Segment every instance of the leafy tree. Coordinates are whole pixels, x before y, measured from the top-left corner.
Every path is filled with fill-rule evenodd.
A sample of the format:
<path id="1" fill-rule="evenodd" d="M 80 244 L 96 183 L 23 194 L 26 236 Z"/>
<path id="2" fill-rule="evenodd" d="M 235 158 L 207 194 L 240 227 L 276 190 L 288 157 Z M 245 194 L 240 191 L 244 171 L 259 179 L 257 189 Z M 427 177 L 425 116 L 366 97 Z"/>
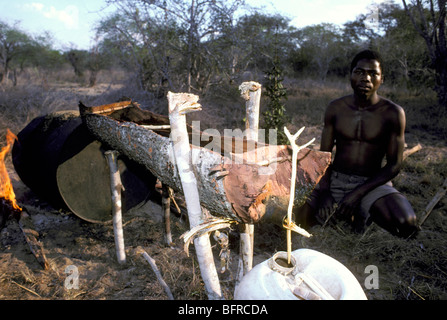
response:
<path id="1" fill-rule="evenodd" d="M 100 71 L 112 65 L 114 59 L 112 55 L 106 50 L 102 47 L 101 43 L 97 40 L 95 45 L 90 48 L 86 61 L 85 68 L 90 72 L 89 79 L 89 87 L 95 87 L 97 80 L 97 76 Z"/>
<path id="2" fill-rule="evenodd" d="M 106 32 L 107 39 L 118 38 L 124 40 L 128 49 L 128 56 L 135 62 L 144 86 L 148 89 L 152 87 L 159 88 L 165 85 L 169 86 L 171 90 L 202 91 L 207 87 L 221 56 L 215 52 L 209 42 L 215 35 L 222 32 L 222 28 L 226 27 L 233 18 L 234 13 L 244 1 L 240 0 L 225 1 L 205 0 L 187 0 L 179 1 L 170 0 L 162 1 L 158 0 L 120 1 L 114 0 L 109 2 L 117 5 L 122 13 L 102 24 L 100 32 Z"/>
<path id="3" fill-rule="evenodd" d="M 88 52 L 84 50 L 83 50 L 72 49 L 65 53 L 65 55 L 67 60 L 71 65 L 76 76 L 80 78 L 84 75 L 84 70 L 85 72 L 87 62 Z"/>
<path id="4" fill-rule="evenodd" d="M 333 24 L 323 23 L 322 24 L 310 26 L 304 28 L 300 30 L 300 40 L 298 44 L 302 55 L 305 56 L 309 64 L 311 70 L 308 69 L 308 73 L 314 71 L 319 79 L 324 82 L 331 67 L 331 63 L 339 56 L 343 56 L 346 49 L 343 45 L 341 30 Z"/>
<path id="5" fill-rule="evenodd" d="M 8 76 L 10 69 L 11 65 L 14 61 L 19 59 L 20 57 L 24 58 L 25 54 L 28 50 L 32 42 L 31 38 L 27 34 L 23 32 L 18 29 L 17 25 L 11 26 L 5 23 L 0 21 L 0 83 L 4 83 Z"/>
<path id="6" fill-rule="evenodd" d="M 97 34 L 101 40 L 101 52 L 108 52 L 116 57 L 122 66 L 128 69 L 135 71 L 141 88 L 153 92 L 158 96 L 164 96 L 164 89 L 166 85 L 170 90 L 177 90 L 176 77 L 181 71 L 178 67 L 182 58 L 180 48 L 180 31 L 178 26 L 172 21 L 168 19 L 160 21 L 154 18 L 134 7 L 122 7 L 120 14 L 115 14 L 102 21 L 97 29 Z"/>
<path id="7" fill-rule="evenodd" d="M 447 30 L 447 0 L 427 0 L 429 1 L 418 0 L 412 1 L 410 6 L 405 0 L 402 1 L 406 12 L 410 18 L 415 29 L 425 42 L 430 60 L 430 66 L 436 73 L 436 89 L 438 96 L 439 103 L 447 107 L 447 40 L 446 36 Z"/>
<path id="8" fill-rule="evenodd" d="M 269 99 L 267 106 L 267 110 L 263 112 L 264 123 L 265 129 L 276 129 L 277 137 L 277 143 L 281 145 L 288 143 L 288 139 L 284 132 L 284 127 L 286 123 L 286 111 L 285 106 L 282 102 L 283 99 L 287 99 L 287 92 L 282 83 L 283 79 L 278 55 L 275 55 L 272 68 L 266 74 L 265 94 Z"/>
<path id="9" fill-rule="evenodd" d="M 376 24 L 372 26 L 368 23 L 368 18 L 373 14 L 370 12 L 358 15 L 355 21 L 348 22 L 344 25 L 343 34 L 343 40 L 348 48 L 347 55 L 350 59 L 362 48 L 370 47 L 381 52 L 384 61 L 385 71 L 385 82 L 395 84 L 404 85 L 415 92 L 433 84 L 432 73 L 427 67 L 427 51 L 422 40 L 411 25 L 411 21 L 405 12 L 402 7 L 392 2 L 384 2 L 373 8 L 376 12 Z M 349 66 L 350 61 L 346 60 L 344 65 Z"/>
<path id="10" fill-rule="evenodd" d="M 271 62 L 276 54 L 283 59 L 287 52 L 291 50 L 294 45 L 291 39 L 291 34 L 296 30 L 290 24 L 290 19 L 277 15 L 270 15 L 258 12 L 252 14 L 242 16 L 236 24 L 235 29 L 238 35 L 237 40 L 235 43 L 238 47 L 239 52 L 237 64 L 237 68 L 244 71 L 249 70 L 257 71 L 258 70 L 265 70 L 270 67 Z"/>
<path id="11" fill-rule="evenodd" d="M 380 18 L 380 23 L 382 36 L 376 40 L 376 46 L 381 52 L 383 56 L 385 67 L 385 81 L 401 85 L 406 85 L 406 87 L 416 93 L 428 87 L 434 88 L 434 74 L 429 67 L 430 64 L 427 49 L 422 38 L 418 36 L 417 32 L 412 26 L 410 19 L 403 8 L 394 3 L 390 4 L 384 3 L 379 6 Z"/>

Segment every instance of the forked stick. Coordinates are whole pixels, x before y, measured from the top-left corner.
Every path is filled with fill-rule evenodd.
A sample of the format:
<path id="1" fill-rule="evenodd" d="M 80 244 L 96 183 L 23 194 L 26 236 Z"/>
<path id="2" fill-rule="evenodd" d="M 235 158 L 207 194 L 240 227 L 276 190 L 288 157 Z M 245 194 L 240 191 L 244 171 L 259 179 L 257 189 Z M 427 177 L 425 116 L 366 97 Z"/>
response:
<path id="1" fill-rule="evenodd" d="M 292 173 L 291 180 L 290 195 L 288 207 L 287 220 L 287 252 L 288 262 L 290 265 L 291 257 L 291 246 L 292 218 L 292 213 L 295 191 L 296 178 L 297 162 L 297 157 L 300 150 L 308 146 L 314 142 L 315 138 L 301 146 L 296 145 L 296 140 L 303 131 L 305 127 L 302 127 L 299 131 L 292 136 L 287 128 L 288 127 L 284 127 L 284 131 L 289 140 L 292 147 Z"/>

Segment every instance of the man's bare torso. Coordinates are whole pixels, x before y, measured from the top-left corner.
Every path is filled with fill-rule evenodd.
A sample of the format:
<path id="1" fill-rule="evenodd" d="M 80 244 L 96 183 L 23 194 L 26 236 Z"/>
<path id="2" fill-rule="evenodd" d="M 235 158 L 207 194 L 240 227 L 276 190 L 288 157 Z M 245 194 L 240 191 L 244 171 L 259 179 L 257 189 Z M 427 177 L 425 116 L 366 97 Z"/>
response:
<path id="1" fill-rule="evenodd" d="M 365 176 L 371 176 L 378 172 L 382 166 L 382 162 L 389 146 L 390 140 L 394 127 L 398 125 L 398 115 L 400 107 L 388 100 L 381 97 L 376 104 L 364 108 L 360 107 L 356 104 L 353 96 L 346 96 L 332 102 L 329 107 L 333 128 L 333 136 L 335 140 L 336 151 L 333 165 L 333 169 L 340 172 Z"/>

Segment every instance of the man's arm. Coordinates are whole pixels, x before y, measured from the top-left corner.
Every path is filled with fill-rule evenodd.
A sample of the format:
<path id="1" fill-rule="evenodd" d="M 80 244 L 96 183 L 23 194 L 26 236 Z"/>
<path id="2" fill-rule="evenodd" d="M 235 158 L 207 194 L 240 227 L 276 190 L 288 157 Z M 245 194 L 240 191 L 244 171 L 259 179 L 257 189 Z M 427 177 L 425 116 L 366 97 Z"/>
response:
<path id="1" fill-rule="evenodd" d="M 320 151 L 332 152 L 335 144 L 335 139 L 334 120 L 335 116 L 334 107 L 330 103 L 325 112 L 324 119 L 324 126 L 322 132 L 321 140 L 320 145 Z M 330 182 L 331 164 L 326 171 L 325 175 L 323 177 L 320 182 L 320 187 L 322 190 L 327 189 L 328 191 L 330 186 Z"/>
<path id="2" fill-rule="evenodd" d="M 335 202 L 331 195 L 330 190 L 330 180 L 332 168 L 330 164 L 324 175 L 321 179 L 319 183 L 320 192 L 321 196 L 320 201 L 318 208 L 318 215 L 324 219 L 326 219 L 331 213 L 333 206 Z M 335 118 L 334 107 L 330 103 L 326 110 L 324 117 L 324 127 L 323 127 L 320 145 L 320 151 L 332 152 L 333 148 L 335 144 L 334 123 L 334 116 Z"/>

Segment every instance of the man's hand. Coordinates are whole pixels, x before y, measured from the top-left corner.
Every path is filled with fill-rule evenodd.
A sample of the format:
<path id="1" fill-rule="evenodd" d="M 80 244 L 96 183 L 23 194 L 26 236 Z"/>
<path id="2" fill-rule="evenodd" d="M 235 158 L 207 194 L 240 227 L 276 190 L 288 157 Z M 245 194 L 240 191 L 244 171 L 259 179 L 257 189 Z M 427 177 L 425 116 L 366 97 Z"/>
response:
<path id="1" fill-rule="evenodd" d="M 327 192 L 323 192 L 320 198 L 320 202 L 318 211 L 317 215 L 317 219 L 320 223 L 324 224 L 333 213 L 333 208 L 336 203 L 334 199 L 331 195 L 329 191 L 325 191 Z"/>
<path id="2" fill-rule="evenodd" d="M 363 196 L 363 194 L 353 191 L 345 196 L 340 202 L 338 205 L 338 208 L 336 214 L 338 216 L 349 221 L 352 221 L 354 216 L 356 212 L 359 208 L 361 200 Z"/>

